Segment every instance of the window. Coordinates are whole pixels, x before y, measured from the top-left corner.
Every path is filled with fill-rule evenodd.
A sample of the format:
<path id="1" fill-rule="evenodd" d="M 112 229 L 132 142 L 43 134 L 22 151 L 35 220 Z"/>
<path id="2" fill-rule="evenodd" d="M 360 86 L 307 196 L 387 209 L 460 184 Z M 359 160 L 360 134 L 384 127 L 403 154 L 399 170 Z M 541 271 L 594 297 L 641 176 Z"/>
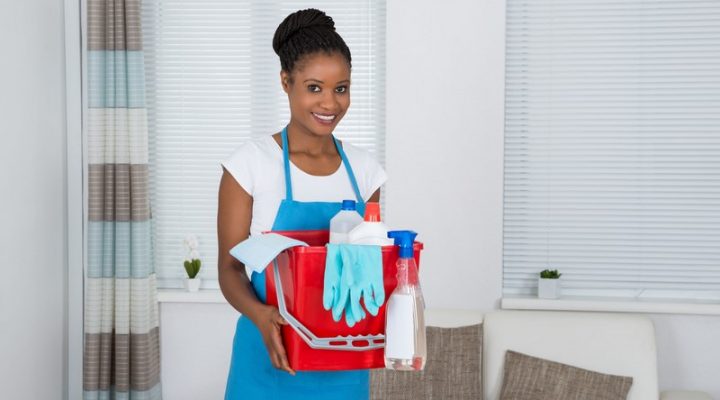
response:
<path id="1" fill-rule="evenodd" d="M 217 192 L 221 169 L 219 163 L 247 138 L 279 131 L 287 122 L 289 115 L 287 100 L 279 84 L 280 64 L 271 47 L 273 32 L 286 15 L 299 9 L 313 7 L 322 9 L 335 20 L 337 30 L 347 42 L 353 57 L 353 73 L 352 106 L 336 131 L 338 137 L 369 150 L 382 162 L 384 158 L 384 130 L 385 6 L 383 1 L 367 0 L 297 2 L 293 1 L 191 0 L 145 0 L 142 6 L 143 40 L 145 55 L 150 159 L 151 199 L 153 213 L 156 266 L 160 287 L 181 287 L 184 274 L 182 263 L 184 256 L 183 239 L 188 233 L 198 236 L 203 267 L 204 287 L 217 287 L 217 252 L 216 229 Z"/>
<path id="2" fill-rule="evenodd" d="M 504 295 L 535 295 L 537 273 L 545 267 L 561 270 L 564 295 L 701 300 L 720 300 L 720 39 L 720 3 L 712 1 L 653 1 L 507 0 L 505 171 L 504 176 Z"/>

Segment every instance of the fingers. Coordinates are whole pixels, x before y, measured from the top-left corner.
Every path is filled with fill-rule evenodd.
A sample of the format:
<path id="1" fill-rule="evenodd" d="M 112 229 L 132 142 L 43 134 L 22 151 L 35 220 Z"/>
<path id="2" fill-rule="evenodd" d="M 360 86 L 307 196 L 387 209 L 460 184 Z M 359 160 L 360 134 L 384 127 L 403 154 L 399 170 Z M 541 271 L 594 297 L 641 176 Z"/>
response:
<path id="1" fill-rule="evenodd" d="M 379 307 L 383 305 L 385 301 L 385 292 L 384 285 L 382 280 L 381 278 L 379 282 L 376 282 L 380 285 L 378 287 L 374 284 L 372 285 L 372 289 L 375 301 L 375 303 Z"/>
<path id="2" fill-rule="evenodd" d="M 323 308 L 326 310 L 330 310 L 333 306 L 338 296 L 336 293 L 336 286 L 331 284 L 329 285 L 327 281 L 325 283 L 325 287 L 323 291 Z"/>
<path id="3" fill-rule="evenodd" d="M 349 327 L 353 327 L 356 323 L 357 321 L 350 310 L 348 308 L 345 313 L 345 317 L 346 325 Z"/>
<path id="4" fill-rule="evenodd" d="M 273 317 L 273 322 L 280 325 L 286 325 L 288 324 L 286 320 L 277 312 Z"/>
<path id="5" fill-rule="evenodd" d="M 379 311 L 379 307 L 376 300 L 372 294 L 372 289 L 368 289 L 363 292 L 363 300 L 365 307 L 370 314 L 377 317 Z"/>
<path id="6" fill-rule="evenodd" d="M 364 300 L 367 310 L 375 317 L 379 311 L 379 308 L 384 304 L 385 298 L 385 292 L 381 281 L 379 289 L 375 284 L 371 284 L 369 290 L 365 292 Z M 372 296 L 369 294 L 372 293 Z"/>
<path id="7" fill-rule="evenodd" d="M 350 310 L 355 318 L 355 322 L 362 320 L 366 315 L 360 303 L 361 291 L 359 290 L 352 290 L 350 294 Z"/>
<path id="8" fill-rule="evenodd" d="M 278 369 L 285 371 L 295 376 L 295 371 L 290 367 L 282 340 L 281 326 L 287 324 L 287 321 L 282 317 L 277 309 L 271 306 L 267 306 L 262 318 L 261 318 L 258 326 L 262 334 L 265 345 L 268 351 L 268 355 L 273 366 Z"/>
<path id="9" fill-rule="evenodd" d="M 291 369 L 288 361 L 286 352 L 282 340 L 280 328 L 277 324 L 271 334 L 271 347 L 270 356 L 274 367 L 287 372 L 295 376 L 295 371 Z M 284 323 L 286 323 L 282 317 L 279 319 Z"/>
<path id="10" fill-rule="evenodd" d="M 349 305 L 345 308 L 346 323 L 349 327 L 353 327 L 357 323 L 362 320 L 367 316 L 362 308 L 363 307 L 358 308 L 354 308 Z M 357 313 L 358 311 L 359 309 L 359 313 Z"/>
<path id="11" fill-rule="evenodd" d="M 337 322 L 341 319 L 343 311 L 345 310 L 349 295 L 349 289 L 342 286 L 339 292 L 339 298 L 337 302 L 333 306 L 332 310 L 333 320 Z"/>
<path id="12" fill-rule="evenodd" d="M 323 306 L 325 310 L 330 310 L 335 305 L 339 298 L 339 290 L 342 266 L 342 261 L 336 245 L 328 244 L 327 251 L 326 265 L 324 279 L 323 302 Z"/>

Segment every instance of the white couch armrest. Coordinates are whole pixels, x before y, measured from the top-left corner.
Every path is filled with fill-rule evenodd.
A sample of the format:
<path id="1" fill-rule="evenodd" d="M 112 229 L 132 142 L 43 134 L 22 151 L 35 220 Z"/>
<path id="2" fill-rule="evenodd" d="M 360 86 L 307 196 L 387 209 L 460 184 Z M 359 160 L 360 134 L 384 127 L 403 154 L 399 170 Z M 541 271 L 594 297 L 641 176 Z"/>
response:
<path id="1" fill-rule="evenodd" d="M 625 314 L 531 311 L 497 311 L 484 314 L 483 327 L 483 380 L 485 399 L 490 400 L 499 400 L 501 387 L 505 354 L 507 349 L 593 371 L 608 374 L 633 377 L 633 384 L 627 396 L 627 400 L 642 400 L 658 398 L 656 351 L 654 328 L 648 317 Z"/>
<path id="2" fill-rule="evenodd" d="M 482 323 L 484 314 L 482 311 L 474 310 L 448 309 L 433 309 L 429 308 L 425 310 L 425 320 L 426 326 L 432 326 L 446 328 L 451 328 L 467 326 Z"/>
<path id="3" fill-rule="evenodd" d="M 663 391 L 660 396 L 660 400 L 713 400 L 708 394 L 704 392 L 694 391 L 686 391 L 670 390 L 668 391 Z"/>

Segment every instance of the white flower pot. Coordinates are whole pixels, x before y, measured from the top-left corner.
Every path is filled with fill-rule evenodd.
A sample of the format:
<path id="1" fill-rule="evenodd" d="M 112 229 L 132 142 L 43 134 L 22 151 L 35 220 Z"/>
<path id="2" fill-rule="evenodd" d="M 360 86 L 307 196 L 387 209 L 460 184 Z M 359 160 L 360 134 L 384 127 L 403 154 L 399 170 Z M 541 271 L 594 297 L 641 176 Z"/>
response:
<path id="1" fill-rule="evenodd" d="M 546 299 L 556 299 L 560 297 L 561 285 L 561 278 L 555 279 L 538 278 L 538 297 Z"/>
<path id="2" fill-rule="evenodd" d="M 185 279 L 185 287 L 187 291 L 192 292 L 196 292 L 199 290 L 201 283 L 201 278 L 195 278 L 192 279 L 188 278 Z"/>

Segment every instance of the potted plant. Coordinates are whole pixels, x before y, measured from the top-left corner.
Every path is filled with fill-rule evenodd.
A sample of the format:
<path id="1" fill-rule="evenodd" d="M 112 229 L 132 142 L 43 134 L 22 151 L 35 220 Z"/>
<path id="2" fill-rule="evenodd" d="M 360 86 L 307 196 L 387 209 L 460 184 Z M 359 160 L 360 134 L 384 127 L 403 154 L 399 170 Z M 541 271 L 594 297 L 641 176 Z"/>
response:
<path id="1" fill-rule="evenodd" d="M 560 286 L 561 282 L 560 278 L 562 274 L 555 270 L 546 269 L 540 272 L 540 276 L 538 280 L 538 297 L 548 299 L 556 299 L 560 297 Z"/>
<path id="2" fill-rule="evenodd" d="M 184 241 L 185 246 L 188 251 L 188 256 L 184 262 L 184 267 L 188 277 L 185 280 L 185 289 L 191 292 L 195 292 L 199 290 L 201 283 L 201 279 L 197 276 L 201 267 L 201 260 L 199 259 L 198 246 L 198 240 L 193 236 L 188 236 Z"/>

